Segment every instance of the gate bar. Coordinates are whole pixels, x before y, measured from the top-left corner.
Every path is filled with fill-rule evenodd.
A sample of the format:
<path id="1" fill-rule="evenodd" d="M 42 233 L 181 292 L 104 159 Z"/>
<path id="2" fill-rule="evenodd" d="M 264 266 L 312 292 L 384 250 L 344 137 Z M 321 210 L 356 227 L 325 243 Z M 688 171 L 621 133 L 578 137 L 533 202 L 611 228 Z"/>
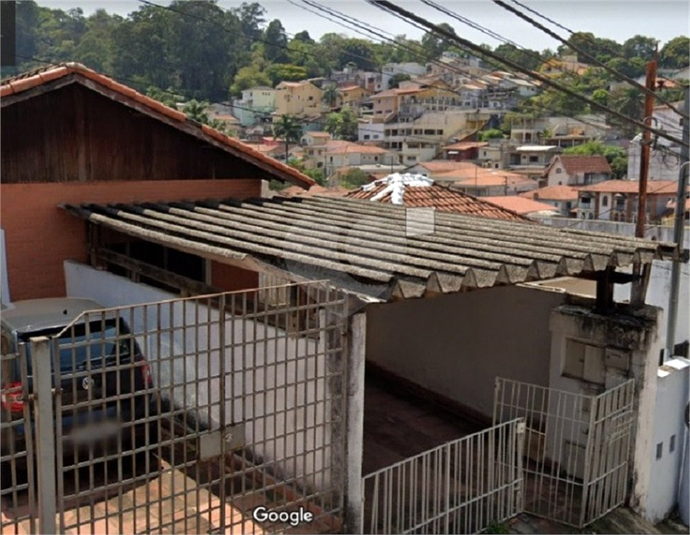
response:
<path id="1" fill-rule="evenodd" d="M 39 533 L 53 535 L 57 533 L 56 524 L 56 492 L 55 439 L 51 363 L 50 342 L 47 337 L 35 337 L 30 340 L 31 350 L 33 383 L 36 396 L 35 408 L 38 486 L 39 526 Z"/>

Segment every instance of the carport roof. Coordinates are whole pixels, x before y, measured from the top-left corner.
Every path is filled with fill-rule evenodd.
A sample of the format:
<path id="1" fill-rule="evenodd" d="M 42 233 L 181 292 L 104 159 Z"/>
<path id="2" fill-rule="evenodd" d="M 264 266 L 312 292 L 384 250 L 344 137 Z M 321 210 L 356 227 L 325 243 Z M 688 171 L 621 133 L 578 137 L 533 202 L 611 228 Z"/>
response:
<path id="1" fill-rule="evenodd" d="M 561 229 L 538 224 L 496 220 L 436 211 L 426 208 L 410 208 L 350 199 L 311 197 L 307 198 L 208 201 L 105 205 L 63 206 L 67 211 L 90 222 L 136 237 L 231 264 L 253 268 L 271 266 L 291 273 L 298 278 L 329 279 L 336 285 L 348 290 L 384 299 L 409 298 L 548 279 L 558 276 L 586 276 L 611 267 L 624 267 L 638 262 L 643 264 L 674 255 L 675 245 L 641 239 L 572 229 Z"/>

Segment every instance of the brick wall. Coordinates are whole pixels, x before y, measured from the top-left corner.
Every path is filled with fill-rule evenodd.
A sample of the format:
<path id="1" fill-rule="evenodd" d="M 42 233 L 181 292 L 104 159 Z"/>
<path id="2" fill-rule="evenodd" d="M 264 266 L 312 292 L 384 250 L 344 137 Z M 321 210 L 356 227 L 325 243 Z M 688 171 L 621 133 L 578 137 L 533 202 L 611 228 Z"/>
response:
<path id="1" fill-rule="evenodd" d="M 239 198 L 258 197 L 261 193 L 261 181 L 251 179 L 235 179 L 231 180 L 191 180 L 73 183 L 0 184 L 0 223 L 5 232 L 5 238 L 10 295 L 14 301 L 25 299 L 65 296 L 63 261 L 67 259 L 86 262 L 87 258 L 85 222 L 67 213 L 57 206 L 62 203 L 101 203 L 188 200 L 199 200 L 207 198 Z"/>

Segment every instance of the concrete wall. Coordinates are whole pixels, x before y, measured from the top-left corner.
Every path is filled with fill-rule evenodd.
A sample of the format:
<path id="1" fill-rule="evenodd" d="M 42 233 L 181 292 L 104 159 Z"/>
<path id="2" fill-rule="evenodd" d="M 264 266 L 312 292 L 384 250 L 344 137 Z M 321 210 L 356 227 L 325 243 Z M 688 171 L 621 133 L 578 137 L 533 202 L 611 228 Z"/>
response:
<path id="1" fill-rule="evenodd" d="M 328 469 L 331 465 L 331 424 L 325 422 L 331 419 L 331 394 L 329 382 L 324 378 L 326 366 L 323 341 L 285 336 L 286 332 L 258 322 L 228 318 L 225 322 L 225 344 L 224 357 L 226 398 L 225 402 L 226 420 L 232 419 L 234 424 L 244 423 L 246 445 L 266 461 L 287 459 L 295 456 L 293 473 L 303 478 L 310 485 L 323 489 L 330 484 Z M 220 421 L 220 342 L 219 313 L 201 306 L 196 317 L 196 307 L 183 305 L 178 300 L 170 306 L 161 307 L 159 324 L 157 307 L 136 307 L 133 321 L 129 321 L 129 311 L 124 315 L 135 335 L 150 364 L 154 381 L 162 387 L 169 387 L 174 382 L 171 396 L 176 405 L 186 407 L 197 414 L 202 421 L 216 423 Z M 79 263 L 68 261 L 64 263 L 67 296 L 92 298 L 107 307 L 115 307 L 171 300 L 176 296 Z M 174 328 L 172 336 L 167 332 L 160 336 L 142 334 L 155 327 Z M 211 327 L 194 328 L 195 324 L 213 322 Z M 291 460 L 285 464 L 278 462 L 278 468 L 293 467 Z M 197 409 L 211 402 L 211 411 Z M 305 455 L 305 450 L 317 450 Z"/>
<path id="2" fill-rule="evenodd" d="M 552 335 L 552 356 L 550 368 L 550 386 L 559 390 L 585 394 L 597 394 L 621 384 L 632 377 L 635 381 L 635 402 L 636 418 L 633 434 L 633 471 L 634 487 L 630 505 L 638 512 L 644 511 L 648 493 L 652 467 L 649 461 L 653 447 L 655 418 L 657 372 L 659 355 L 663 345 L 658 326 L 663 323 L 663 313 L 658 309 L 649 307 L 639 310 L 622 310 L 613 315 L 603 316 L 592 312 L 593 299 L 572 299 L 580 304 L 571 303 L 561 306 L 553 312 L 550 324 Z M 583 368 L 586 378 L 578 379 L 565 373 L 565 365 L 570 349 L 569 341 L 583 342 L 588 346 Z M 557 444 L 550 449 L 556 450 L 561 447 Z"/>
<path id="3" fill-rule="evenodd" d="M 208 198 L 243 198 L 259 196 L 261 192 L 261 181 L 245 179 L 213 180 L 169 180 L 99 182 L 93 183 L 72 182 L 64 183 L 1 184 L 0 189 L 0 209 L 5 238 L 7 264 L 11 295 L 14 300 L 65 296 L 65 288 L 63 272 L 63 261 L 69 259 L 85 262 L 87 257 L 85 222 L 60 209 L 59 204 L 102 203 L 190 200 L 198 200 Z"/>
<path id="4" fill-rule="evenodd" d="M 550 349 L 549 316 L 552 309 L 563 303 L 564 292 L 517 286 L 488 289 L 427 299 L 412 300 L 395 303 L 370 305 L 367 309 L 367 359 L 386 370 L 490 417 L 493 411 L 495 377 L 500 376 L 548 387 L 548 374 Z"/>
<path id="5" fill-rule="evenodd" d="M 661 308 L 668 318 L 668 309 L 672 262 L 668 261 L 654 261 L 651 274 L 647 293 L 646 304 Z M 635 230 L 635 225 L 631 223 L 622 223 L 603 221 L 583 221 L 571 219 L 543 218 L 539 220 L 552 226 L 574 228 L 630 236 L 634 236 Z M 690 299 L 686 296 L 690 296 L 690 264 L 684 264 L 681 268 L 680 288 L 675 343 L 678 344 L 690 339 Z M 646 237 L 665 242 L 673 242 L 673 227 L 659 226 L 649 226 L 646 230 Z M 630 301 L 630 285 L 615 285 L 614 290 L 615 301 L 622 302 Z M 684 248 L 690 248 L 690 227 L 685 228 Z M 665 340 L 667 328 L 666 322 L 662 322 L 659 328 L 660 337 Z"/>
<path id="6" fill-rule="evenodd" d="M 690 361 L 682 358 L 678 358 L 666 362 L 657 372 L 657 391 L 654 424 L 654 445 L 650 461 L 652 468 L 644 516 L 652 523 L 659 522 L 669 515 L 679 503 L 679 482 L 687 430 L 684 420 L 684 413 L 689 394 L 690 378 Z M 682 477 L 688 478 L 688 467 L 684 466 Z"/>

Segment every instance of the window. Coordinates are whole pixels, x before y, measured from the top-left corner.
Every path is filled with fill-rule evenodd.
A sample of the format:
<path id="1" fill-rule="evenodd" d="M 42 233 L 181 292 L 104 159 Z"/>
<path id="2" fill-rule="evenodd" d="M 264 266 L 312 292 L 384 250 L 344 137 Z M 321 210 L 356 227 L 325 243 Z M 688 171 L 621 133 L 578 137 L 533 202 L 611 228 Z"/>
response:
<path id="1" fill-rule="evenodd" d="M 590 212 L 588 215 L 588 219 L 592 220 L 593 218 L 593 213 Z"/>
<path id="2" fill-rule="evenodd" d="M 562 173 L 562 169 L 559 167 L 557 167 L 555 171 L 556 174 L 560 174 Z"/>
<path id="3" fill-rule="evenodd" d="M 593 383 L 600 384 L 604 384 L 605 378 L 604 355 L 603 348 L 592 345 L 569 338 L 566 342 L 566 352 L 562 370 L 562 375 Z"/>
<path id="4" fill-rule="evenodd" d="M 672 435 L 670 438 L 669 445 L 669 453 L 673 453 L 675 449 L 676 435 Z"/>
<path id="5" fill-rule="evenodd" d="M 374 161 L 378 162 L 379 158 L 378 156 L 374 156 Z"/>
<path id="6" fill-rule="evenodd" d="M 607 207 L 609 203 L 608 202 L 608 196 L 603 196 L 602 201 L 602 205 L 603 207 Z"/>
<path id="7" fill-rule="evenodd" d="M 537 163 L 539 160 L 538 156 L 530 156 L 529 159 L 530 162 L 533 163 Z"/>
<path id="8" fill-rule="evenodd" d="M 329 158 L 329 162 L 331 162 L 332 164 L 333 160 L 333 156 L 330 156 Z"/>
<path id="9" fill-rule="evenodd" d="M 663 452 L 663 442 L 659 443 L 658 443 L 656 447 L 656 459 L 659 460 L 662 458 Z"/>
<path id="10" fill-rule="evenodd" d="M 368 140 L 370 139 L 370 135 L 366 134 L 363 137 L 363 139 Z"/>

